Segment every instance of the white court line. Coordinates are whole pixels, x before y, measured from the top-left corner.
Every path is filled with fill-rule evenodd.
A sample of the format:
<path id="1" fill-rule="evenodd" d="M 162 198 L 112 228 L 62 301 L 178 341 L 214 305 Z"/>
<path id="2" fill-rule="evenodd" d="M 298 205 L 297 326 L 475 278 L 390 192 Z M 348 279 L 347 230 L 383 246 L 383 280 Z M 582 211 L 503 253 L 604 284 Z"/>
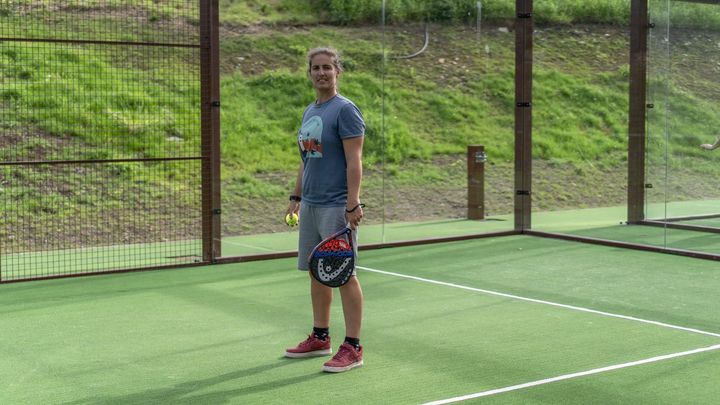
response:
<path id="1" fill-rule="evenodd" d="M 452 403 L 526 388 L 550 383 L 634 366 L 666 360 L 720 349 L 720 344 L 687 351 L 653 357 L 651 358 L 574 373 L 491 390 L 426 403 L 422 405 L 436 405 Z M 611 317 L 640 322 L 668 328 L 691 332 L 720 338 L 720 334 L 649 320 L 628 316 L 616 314 L 580 307 L 557 303 L 471 287 L 414 276 L 380 270 L 361 266 L 356 267 L 367 271 L 398 277 L 477 292 L 514 299 L 542 304 Z"/>
<path id="2" fill-rule="evenodd" d="M 254 249 L 271 252 L 275 252 L 275 250 L 269 248 L 265 248 L 263 247 L 250 245 L 237 242 L 233 242 L 222 239 L 220 243 L 226 244 L 243 247 Z"/>
<path id="3" fill-rule="evenodd" d="M 651 363 L 690 355 L 720 349 L 720 344 L 682 352 L 658 356 L 646 359 L 594 369 L 530 382 L 466 395 L 452 398 L 428 402 L 422 405 L 434 405 L 447 404 L 482 397 L 489 396 L 502 393 L 526 388 L 589 375 L 590 375 Z"/>
<path id="4" fill-rule="evenodd" d="M 542 300 L 530 298 L 504 293 L 488 290 L 470 287 L 452 283 L 445 282 L 419 277 L 369 268 L 361 266 L 357 266 L 357 268 L 372 272 L 404 278 L 440 285 L 456 288 L 519 300 L 547 305 L 610 317 L 628 320 L 679 330 L 715 337 L 720 337 L 720 333 L 716 333 L 650 320 L 595 310 L 587 308 L 563 304 Z"/>

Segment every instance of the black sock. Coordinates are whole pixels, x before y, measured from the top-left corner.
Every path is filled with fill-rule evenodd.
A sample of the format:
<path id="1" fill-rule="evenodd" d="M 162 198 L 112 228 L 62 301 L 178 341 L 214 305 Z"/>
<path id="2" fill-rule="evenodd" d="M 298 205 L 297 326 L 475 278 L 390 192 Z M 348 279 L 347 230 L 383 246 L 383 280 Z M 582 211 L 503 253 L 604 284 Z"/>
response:
<path id="1" fill-rule="evenodd" d="M 323 328 L 313 327 L 313 332 L 316 338 L 320 339 L 321 340 L 326 340 L 326 339 L 329 335 L 329 328 Z"/>
<path id="2" fill-rule="evenodd" d="M 347 337 L 345 337 L 345 342 L 351 345 L 357 350 L 361 349 L 360 348 L 360 342 L 359 338 Z"/>

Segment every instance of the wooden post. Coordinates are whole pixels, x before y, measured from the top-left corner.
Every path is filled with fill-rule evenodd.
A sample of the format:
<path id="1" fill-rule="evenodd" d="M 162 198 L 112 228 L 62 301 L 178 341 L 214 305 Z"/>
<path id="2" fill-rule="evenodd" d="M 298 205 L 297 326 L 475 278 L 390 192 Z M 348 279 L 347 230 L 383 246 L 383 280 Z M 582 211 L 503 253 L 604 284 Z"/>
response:
<path id="1" fill-rule="evenodd" d="M 201 35 L 200 42 L 201 72 L 200 76 L 201 84 L 201 130 L 202 174 L 202 241 L 203 261 L 214 262 L 217 257 L 221 256 L 221 245 L 220 216 L 221 212 L 220 199 L 221 195 L 220 184 L 220 109 L 219 60 L 219 13 L 218 0 L 200 0 L 200 27 Z"/>
<path id="2" fill-rule="evenodd" d="M 516 31 L 515 92 L 515 174 L 514 229 L 520 231 L 531 229 L 531 207 L 532 163 L 532 87 L 533 49 L 533 0 L 516 0 Z"/>
<path id="3" fill-rule="evenodd" d="M 467 148 L 467 168 L 468 190 L 467 197 L 468 201 L 467 208 L 467 218 L 473 220 L 480 220 L 484 219 L 485 208 L 484 203 L 484 165 L 487 160 L 483 145 L 469 145 Z"/>
<path id="4" fill-rule="evenodd" d="M 647 40 L 649 23 L 648 18 L 648 0 L 632 0 L 631 9 L 630 54 L 629 116 L 628 153 L 628 190 L 627 223 L 635 223 L 644 220 L 645 181 L 645 153 L 646 131 L 646 93 L 647 57 L 648 47 Z"/>

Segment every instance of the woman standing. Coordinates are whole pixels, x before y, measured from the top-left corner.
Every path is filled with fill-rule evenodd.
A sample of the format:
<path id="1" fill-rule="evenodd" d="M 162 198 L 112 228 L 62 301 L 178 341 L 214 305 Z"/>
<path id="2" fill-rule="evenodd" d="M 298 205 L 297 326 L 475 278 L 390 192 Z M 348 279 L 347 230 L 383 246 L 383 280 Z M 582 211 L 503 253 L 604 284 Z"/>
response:
<path id="1" fill-rule="evenodd" d="M 348 222 L 355 231 L 363 217 L 363 210 L 360 201 L 360 192 L 362 176 L 362 153 L 365 125 L 361 112 L 354 103 L 338 93 L 337 81 L 343 70 L 337 50 L 329 48 L 315 48 L 308 53 L 308 73 L 316 94 L 317 99 L 304 110 L 302 121 L 302 126 L 298 134 L 298 144 L 302 162 L 299 167 L 294 190 L 291 195 L 287 213 L 299 212 L 300 221 L 298 257 L 298 269 L 308 271 L 307 258 L 313 249 L 321 240 L 343 228 Z M 335 356 L 324 364 L 323 370 L 329 372 L 343 372 L 362 365 L 363 349 L 359 341 L 362 318 L 363 294 L 357 277 L 354 273 L 349 281 L 339 288 L 345 321 L 346 335 Z M 296 346 L 286 350 L 286 357 L 297 358 L 328 355 L 333 353 L 329 331 L 331 302 L 333 298 L 333 290 L 317 281 L 310 275 L 310 287 L 313 315 L 313 330 L 307 339 Z"/>

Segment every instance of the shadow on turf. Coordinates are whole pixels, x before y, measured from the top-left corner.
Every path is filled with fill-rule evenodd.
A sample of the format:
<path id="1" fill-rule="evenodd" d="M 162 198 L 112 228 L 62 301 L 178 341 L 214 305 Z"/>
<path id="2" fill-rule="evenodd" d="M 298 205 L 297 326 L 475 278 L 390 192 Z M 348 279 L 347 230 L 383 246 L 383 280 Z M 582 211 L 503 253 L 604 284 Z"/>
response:
<path id="1" fill-rule="evenodd" d="M 159 404 L 164 403 L 173 404 L 225 403 L 243 396 L 277 389 L 292 385 L 303 383 L 323 376 L 324 374 L 319 370 L 310 374 L 281 379 L 265 378 L 263 383 L 239 388 L 193 395 L 194 392 L 206 390 L 215 385 L 237 381 L 237 385 L 241 385 L 243 378 L 270 371 L 292 364 L 298 364 L 298 359 L 289 359 L 281 356 L 276 363 L 263 365 L 242 370 L 235 371 L 204 379 L 183 382 L 172 387 L 151 389 L 127 395 L 96 396 L 74 401 L 65 402 L 66 405 L 87 404 L 129 404 L 148 403 Z"/>

